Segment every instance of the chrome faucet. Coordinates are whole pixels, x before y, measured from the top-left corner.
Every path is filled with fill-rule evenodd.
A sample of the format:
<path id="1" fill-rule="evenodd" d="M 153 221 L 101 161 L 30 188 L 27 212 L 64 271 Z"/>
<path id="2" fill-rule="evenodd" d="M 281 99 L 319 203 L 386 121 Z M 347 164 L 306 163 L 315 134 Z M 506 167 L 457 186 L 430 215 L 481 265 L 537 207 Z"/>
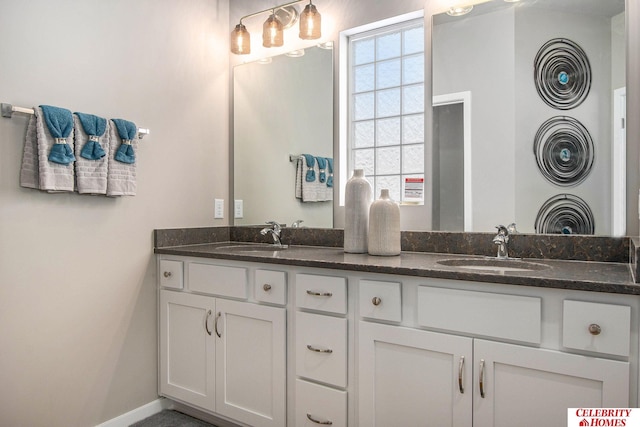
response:
<path id="1" fill-rule="evenodd" d="M 510 234 L 517 232 L 515 222 L 506 227 L 502 225 L 496 226 L 498 230 L 498 234 L 493 238 L 493 243 L 498 245 L 497 258 L 500 259 L 509 259 L 508 250 L 508 246 L 509 238 Z"/>
<path id="2" fill-rule="evenodd" d="M 266 235 L 270 233 L 272 236 L 274 241 L 274 245 L 278 247 L 285 247 L 285 245 L 282 245 L 280 238 L 281 235 L 282 225 L 275 221 L 267 221 L 266 224 L 270 225 L 262 229 L 260 232 L 261 235 Z"/>

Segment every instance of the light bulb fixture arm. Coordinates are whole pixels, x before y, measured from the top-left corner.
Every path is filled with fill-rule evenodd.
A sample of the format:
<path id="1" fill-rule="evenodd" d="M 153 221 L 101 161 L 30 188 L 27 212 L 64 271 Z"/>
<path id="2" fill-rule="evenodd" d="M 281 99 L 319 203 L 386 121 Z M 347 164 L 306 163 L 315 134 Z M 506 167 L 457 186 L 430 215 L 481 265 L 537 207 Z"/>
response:
<path id="1" fill-rule="evenodd" d="M 242 24 L 242 21 L 249 18 L 254 17 L 267 12 L 271 12 L 272 14 L 276 11 L 275 10 L 283 8 L 306 1 L 308 0 L 298 0 L 268 8 L 248 15 L 246 15 L 240 18 L 239 23 Z"/>

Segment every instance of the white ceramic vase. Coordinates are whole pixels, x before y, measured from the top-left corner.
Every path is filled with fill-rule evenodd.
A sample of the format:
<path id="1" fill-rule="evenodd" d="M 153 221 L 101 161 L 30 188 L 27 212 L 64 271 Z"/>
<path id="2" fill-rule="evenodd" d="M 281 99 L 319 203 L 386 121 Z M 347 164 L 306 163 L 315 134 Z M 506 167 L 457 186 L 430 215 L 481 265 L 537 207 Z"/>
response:
<path id="1" fill-rule="evenodd" d="M 346 184 L 345 197 L 345 214 L 344 237 L 344 251 L 350 253 L 367 253 L 368 247 L 369 210 L 372 199 L 372 191 L 371 186 L 366 179 L 362 169 L 355 169 L 352 176 Z"/>
<path id="2" fill-rule="evenodd" d="M 400 212 L 399 205 L 390 198 L 388 189 L 382 189 L 380 198 L 372 203 L 370 208 L 369 221 L 368 251 L 370 255 L 385 256 L 392 256 L 399 255 L 401 251 Z"/>

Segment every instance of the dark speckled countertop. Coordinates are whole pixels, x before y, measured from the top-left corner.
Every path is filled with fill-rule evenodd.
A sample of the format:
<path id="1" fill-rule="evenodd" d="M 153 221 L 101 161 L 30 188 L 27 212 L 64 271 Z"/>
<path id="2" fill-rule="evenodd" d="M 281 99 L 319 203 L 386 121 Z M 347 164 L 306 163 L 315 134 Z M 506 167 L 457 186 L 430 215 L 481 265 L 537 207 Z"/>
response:
<path id="1" fill-rule="evenodd" d="M 239 251 L 227 247 L 242 244 L 237 241 L 219 241 L 215 243 L 196 243 L 177 246 L 156 245 L 154 253 L 159 254 L 254 262 L 364 272 L 497 283 L 513 285 L 553 288 L 636 295 L 640 295 L 640 285 L 633 282 L 629 263 L 543 259 L 524 259 L 528 261 L 548 265 L 548 269 L 532 271 L 508 271 L 500 272 L 493 270 L 483 271 L 466 269 L 439 264 L 438 261 L 456 259 L 487 259 L 487 257 L 446 253 L 418 252 L 404 251 L 400 256 L 388 257 L 371 256 L 366 254 L 347 254 L 340 248 L 332 247 L 295 245 L 280 251 L 263 250 L 257 251 Z"/>

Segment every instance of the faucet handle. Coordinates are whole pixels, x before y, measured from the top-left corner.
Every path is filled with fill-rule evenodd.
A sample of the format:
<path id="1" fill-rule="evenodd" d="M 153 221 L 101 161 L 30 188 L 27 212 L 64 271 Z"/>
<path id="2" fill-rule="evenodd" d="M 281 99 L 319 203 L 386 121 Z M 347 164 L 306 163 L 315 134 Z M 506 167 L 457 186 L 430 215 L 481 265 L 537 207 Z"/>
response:
<path id="1" fill-rule="evenodd" d="M 274 231 L 279 232 L 282 226 L 281 224 L 276 221 L 266 221 L 266 225 L 267 224 L 272 226 Z"/>
<path id="2" fill-rule="evenodd" d="M 292 228 L 299 228 L 301 227 L 301 223 L 304 222 L 302 219 L 301 219 L 294 221 L 292 224 Z"/>
<path id="3" fill-rule="evenodd" d="M 499 225 L 497 226 L 494 227 L 498 230 L 499 235 L 500 234 L 505 234 L 505 236 L 508 232 L 508 228 L 503 225 Z"/>
<path id="4" fill-rule="evenodd" d="M 510 235 L 511 234 L 518 233 L 515 222 L 510 224 L 507 227 L 507 229 Z"/>

